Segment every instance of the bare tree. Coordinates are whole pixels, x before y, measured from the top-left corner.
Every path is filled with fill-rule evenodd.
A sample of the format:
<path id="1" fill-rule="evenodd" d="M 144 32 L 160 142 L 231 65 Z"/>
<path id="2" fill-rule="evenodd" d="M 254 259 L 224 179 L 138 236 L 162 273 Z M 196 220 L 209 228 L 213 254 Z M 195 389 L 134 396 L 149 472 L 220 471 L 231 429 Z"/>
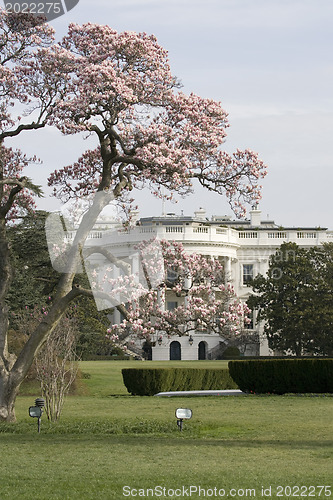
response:
<path id="1" fill-rule="evenodd" d="M 78 331 L 75 322 L 74 318 L 63 318 L 43 346 L 37 356 L 35 361 L 37 378 L 40 382 L 42 395 L 45 399 L 45 408 L 47 416 L 50 421 L 55 421 L 59 419 L 63 408 L 65 395 L 67 394 L 76 378 L 78 370 L 78 361 L 75 349 L 78 335 Z"/>

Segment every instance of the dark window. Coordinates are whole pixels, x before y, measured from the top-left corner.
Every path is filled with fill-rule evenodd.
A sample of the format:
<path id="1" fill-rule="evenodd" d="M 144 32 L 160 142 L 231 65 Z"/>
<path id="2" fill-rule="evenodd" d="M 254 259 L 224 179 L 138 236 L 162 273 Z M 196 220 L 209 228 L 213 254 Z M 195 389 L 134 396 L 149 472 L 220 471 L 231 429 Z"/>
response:
<path id="1" fill-rule="evenodd" d="M 170 345 L 170 360 L 181 360 L 181 346 L 179 342 L 177 341 L 173 341 Z"/>
<path id="2" fill-rule="evenodd" d="M 177 301 L 168 301 L 167 304 L 167 310 L 171 311 L 177 308 L 178 306 L 178 305 Z"/>
<path id="3" fill-rule="evenodd" d="M 206 359 L 207 351 L 206 353 L 207 349 L 206 350 L 207 345 L 206 342 L 202 341 L 201 341 L 198 346 L 198 359 L 200 360 L 204 360 Z"/>
<path id="4" fill-rule="evenodd" d="M 177 282 L 178 278 L 178 272 L 172 267 L 168 267 L 167 270 L 167 282 L 171 284 L 173 284 Z"/>
<path id="5" fill-rule="evenodd" d="M 243 264 L 243 284 L 246 285 L 250 283 L 253 279 L 253 264 Z"/>

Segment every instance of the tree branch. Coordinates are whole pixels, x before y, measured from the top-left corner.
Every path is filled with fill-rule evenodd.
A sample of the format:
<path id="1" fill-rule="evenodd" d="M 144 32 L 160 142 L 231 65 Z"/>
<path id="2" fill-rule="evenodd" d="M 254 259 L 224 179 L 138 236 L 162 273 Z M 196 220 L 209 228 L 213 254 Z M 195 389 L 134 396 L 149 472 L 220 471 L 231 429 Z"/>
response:
<path id="1" fill-rule="evenodd" d="M 1 134 L 0 135 L 0 142 L 4 139 L 8 137 L 14 137 L 18 135 L 24 130 L 36 130 L 45 127 L 46 123 L 44 122 L 40 123 L 36 123 L 34 122 L 30 124 L 22 124 L 18 126 L 16 130 L 10 131 L 6 131 Z"/>
<path id="2" fill-rule="evenodd" d="M 94 254 L 100 254 L 104 256 L 108 261 L 124 271 L 127 275 L 131 273 L 131 266 L 130 264 L 125 262 L 124 260 L 116 258 L 111 252 L 106 249 L 102 247 L 96 246 L 93 247 L 85 248 L 83 252 L 84 256 L 84 258 L 88 257 Z"/>

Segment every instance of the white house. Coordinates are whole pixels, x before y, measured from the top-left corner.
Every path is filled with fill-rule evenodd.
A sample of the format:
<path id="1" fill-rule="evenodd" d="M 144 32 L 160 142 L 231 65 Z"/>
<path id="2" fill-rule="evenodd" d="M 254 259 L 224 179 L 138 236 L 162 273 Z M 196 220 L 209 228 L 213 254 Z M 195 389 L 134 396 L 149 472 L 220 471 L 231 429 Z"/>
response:
<path id="1" fill-rule="evenodd" d="M 188 252 L 217 257 L 225 264 L 226 281 L 231 281 L 239 298 L 245 301 L 248 297 L 251 290 L 248 286 L 248 280 L 259 273 L 265 275 L 268 268 L 268 258 L 284 242 L 293 242 L 302 247 L 318 246 L 325 242 L 333 241 L 333 232 L 321 227 L 311 228 L 280 227 L 271 220 L 262 220 L 260 210 L 256 209 L 250 210 L 250 220 L 233 220 L 228 216 L 215 215 L 208 219 L 205 210 L 201 208 L 191 216 L 178 215 L 171 213 L 156 217 L 140 218 L 136 215 L 136 226 L 125 232 L 117 232 L 117 238 L 114 237 L 114 232 L 102 226 L 96 228 L 88 244 L 98 244 L 109 250 L 118 258 L 125 259 L 134 254 L 134 249 L 137 244 L 153 237 L 182 243 Z M 214 359 L 228 346 L 219 335 L 196 332 L 190 336 L 168 338 L 167 334 L 153 339 L 150 353 L 152 360 L 180 359 L 184 360 L 205 359 Z M 260 327 L 256 325 L 255 312 L 252 323 L 248 328 L 249 342 L 243 345 L 241 351 L 243 355 L 275 355 L 270 349 Z M 164 304 L 168 308 L 174 308 L 180 299 L 167 293 Z M 120 322 L 120 313 L 115 309 L 111 322 L 116 323 Z"/>

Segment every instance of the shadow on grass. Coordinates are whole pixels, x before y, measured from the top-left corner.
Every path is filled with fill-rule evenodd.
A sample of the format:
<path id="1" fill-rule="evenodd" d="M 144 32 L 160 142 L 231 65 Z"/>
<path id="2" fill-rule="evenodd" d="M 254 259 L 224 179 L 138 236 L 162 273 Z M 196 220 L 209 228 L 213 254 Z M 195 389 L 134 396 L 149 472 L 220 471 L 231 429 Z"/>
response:
<path id="1" fill-rule="evenodd" d="M 241 448 L 254 449 L 258 448 L 293 449 L 331 450 L 333 455 L 333 440 L 311 439 L 288 439 L 256 437 L 248 438 L 236 435 L 232 436 L 226 435 L 219 437 L 201 436 L 197 429 L 189 429 L 182 432 L 175 428 L 175 424 L 161 425 L 160 432 L 147 432 L 147 422 L 139 422 L 121 427 L 100 427 L 99 423 L 93 428 L 91 422 L 87 423 L 78 422 L 77 426 L 73 425 L 50 424 L 46 422 L 39 435 L 35 426 L 27 424 L 0 424 L 0 431 L 1 444 L 27 444 L 31 442 L 35 446 L 42 445 L 53 446 L 77 444 L 86 445 L 90 444 L 110 446 L 118 444 L 122 446 L 137 447 L 147 446 L 153 450 L 154 446 L 169 448 L 200 446 L 207 447 Z M 157 423 L 151 422 L 151 426 Z"/>
<path id="2" fill-rule="evenodd" d="M 61 446 L 70 447 L 74 445 L 79 445 L 84 447 L 93 445 L 96 446 L 107 447 L 119 445 L 124 449 L 129 448 L 135 453 L 136 446 L 141 450 L 145 447 L 152 450 L 157 446 L 161 455 L 161 450 L 173 448 L 175 449 L 196 447 L 197 451 L 200 446 L 204 448 L 211 447 L 227 449 L 242 449 L 253 450 L 257 449 L 270 451 L 273 449 L 277 451 L 300 450 L 324 451 L 329 452 L 329 456 L 333 456 L 333 441 L 312 441 L 300 440 L 291 442 L 288 440 L 283 441 L 279 440 L 252 440 L 204 439 L 188 439 L 167 437 L 133 436 L 93 436 L 95 437 L 80 435 L 57 436 L 53 435 L 51 440 L 49 435 L 39 436 L 37 441 L 33 435 L 6 435 L 1 437 L 1 443 L 4 445 L 32 445 L 36 448 L 47 445 L 49 449 Z"/>

